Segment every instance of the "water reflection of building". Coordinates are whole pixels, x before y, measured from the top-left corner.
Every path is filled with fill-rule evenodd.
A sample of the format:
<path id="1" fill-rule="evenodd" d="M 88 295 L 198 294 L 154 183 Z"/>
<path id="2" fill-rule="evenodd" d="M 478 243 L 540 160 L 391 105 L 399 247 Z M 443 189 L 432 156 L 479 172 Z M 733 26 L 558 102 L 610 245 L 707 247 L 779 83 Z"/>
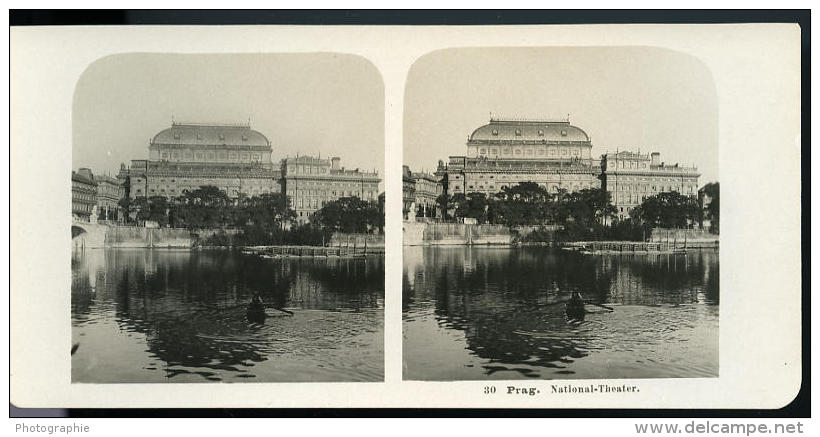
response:
<path id="1" fill-rule="evenodd" d="M 665 335 L 680 328 L 684 330 L 696 312 L 686 304 L 696 303 L 712 305 L 718 302 L 717 254 L 706 251 L 683 254 L 594 256 L 543 248 L 520 248 L 516 249 L 424 247 L 421 265 L 405 254 L 410 263 L 406 270 L 404 312 L 411 324 L 431 310 L 439 329 L 456 330 L 463 334 L 467 349 L 476 356 L 486 359 L 485 372 L 514 371 L 533 377 L 561 370 L 568 362 L 587 355 L 593 349 L 602 347 L 601 335 L 618 338 L 627 330 L 657 330 Z M 582 325 L 569 323 L 566 318 L 564 302 L 573 291 L 578 291 L 591 303 L 620 304 L 613 315 L 599 314 L 598 319 Z M 665 314 L 667 318 L 642 320 L 643 310 L 626 306 L 666 307 L 662 309 L 645 308 L 646 314 Z M 604 322 L 601 318 L 617 320 L 613 332 L 595 333 Z M 588 305 L 593 311 L 600 308 Z M 687 308 L 673 308 L 685 304 Z"/>
<path id="2" fill-rule="evenodd" d="M 470 245 L 464 248 L 463 254 L 464 254 L 462 266 L 463 271 L 465 275 L 468 275 L 474 271 L 473 249 Z"/>
<path id="3" fill-rule="evenodd" d="M 128 185 L 130 198 L 157 196 L 172 198 L 206 185 L 215 186 L 227 193 L 230 198 L 237 198 L 241 192 L 250 196 L 280 191 L 279 182 L 280 172 L 271 162 L 272 147 L 270 141 L 261 133 L 252 129 L 249 124 L 216 124 L 172 122 L 171 127 L 163 130 L 154 136 L 149 143 L 149 158 L 145 160 L 132 160 L 129 167 L 121 166 L 118 178 Z"/>
<path id="4" fill-rule="evenodd" d="M 104 250 L 92 250 L 94 249 L 84 251 L 84 262 L 89 278 L 89 283 L 92 290 L 96 291 L 99 283 L 101 289 L 105 287 L 106 275 L 106 258 Z"/>
<path id="5" fill-rule="evenodd" d="M 711 261 L 707 252 L 694 255 L 682 254 L 630 255 L 614 257 L 616 261 L 611 270 L 613 279 L 610 290 L 612 302 L 628 305 L 650 305 L 698 303 L 702 297 L 702 293 L 707 289 L 707 272 Z"/>
<path id="6" fill-rule="evenodd" d="M 424 259 L 424 248 L 420 246 L 403 246 L 403 265 L 404 275 L 410 287 L 415 286 L 416 276 L 420 274 L 422 282 L 425 271 L 423 267 Z"/>
<path id="7" fill-rule="evenodd" d="M 265 302 L 288 308 L 334 310 L 330 313 L 382 309 L 384 302 L 384 260 L 380 257 L 364 259 L 291 259 L 269 260 L 220 251 L 130 250 L 113 250 L 72 252 L 72 315 L 75 326 L 82 325 L 81 330 L 114 322 L 125 337 L 148 343 L 139 345 L 158 371 L 175 380 L 224 380 L 231 376 L 243 377 L 253 372 L 254 364 L 273 358 L 290 338 L 290 333 L 274 339 L 249 326 L 245 318 L 245 306 L 254 293 L 261 293 Z M 380 318 L 380 311 L 370 311 L 356 318 L 338 319 L 329 316 L 326 320 L 341 320 L 334 326 L 314 323 L 305 342 L 342 342 L 371 329 Z M 133 363 L 112 362 L 105 365 L 119 367 L 118 372 L 131 372 L 138 379 L 146 375 L 145 369 L 128 369 Z M 303 338 L 299 337 L 298 328 L 287 326 L 301 348 Z M 319 312 L 307 312 L 307 319 L 314 318 Z M 325 355 L 328 351 L 317 348 L 313 353 Z M 361 320 L 360 326 L 342 320 Z M 92 346 L 85 342 L 81 349 L 89 351 Z M 94 284 L 99 293 L 92 293 Z M 295 377 L 305 379 L 305 373 Z"/>
<path id="8" fill-rule="evenodd" d="M 439 326 L 463 332 L 467 347 L 476 356 L 491 360 L 484 368 L 487 374 L 503 371 L 510 371 L 532 376 L 542 376 L 535 368 L 539 366 L 557 372 L 566 365 L 562 361 L 584 357 L 588 352 L 582 349 L 584 339 L 579 337 L 562 339 L 559 332 L 566 327 L 562 306 L 552 304 L 558 296 L 550 287 L 551 283 L 562 282 L 562 266 L 556 264 L 557 259 L 528 251 L 517 251 L 470 248 L 466 250 L 427 248 L 430 255 L 424 262 L 425 276 L 417 275 L 413 299 L 404 306 L 432 299 L 435 306 L 434 312 Z M 540 338 L 525 334 L 531 332 L 548 332 L 548 336 Z M 561 286 L 567 291 L 572 287 Z"/>

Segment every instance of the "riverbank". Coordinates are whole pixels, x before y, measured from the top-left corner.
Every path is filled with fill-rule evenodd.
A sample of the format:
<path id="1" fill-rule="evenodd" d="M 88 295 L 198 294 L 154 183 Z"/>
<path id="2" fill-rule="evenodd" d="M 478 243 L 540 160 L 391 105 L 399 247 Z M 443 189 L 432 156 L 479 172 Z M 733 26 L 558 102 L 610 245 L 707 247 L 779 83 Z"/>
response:
<path id="1" fill-rule="evenodd" d="M 571 250 L 587 251 L 598 253 L 616 253 L 653 252 L 672 253 L 686 250 L 717 249 L 719 245 L 719 236 L 700 229 L 672 229 L 656 228 L 645 234 L 647 241 L 609 240 L 582 240 L 571 238 L 560 225 L 529 226 L 518 226 L 511 228 L 501 225 L 452 223 L 414 222 L 403 222 L 403 246 L 532 246 L 567 247 Z M 594 244 L 596 248 L 588 249 Z"/>
<path id="2" fill-rule="evenodd" d="M 308 238 L 294 238 L 275 242 L 288 244 L 262 245 L 258 243 L 267 243 L 269 239 L 245 235 L 239 229 L 205 229 L 159 228 L 128 226 L 115 226 L 104 224 L 74 222 L 72 226 L 72 249 L 79 250 L 101 248 L 151 248 L 199 250 L 204 249 L 236 249 L 270 257 L 319 256 L 353 257 L 384 254 L 384 234 L 328 233 Z"/>

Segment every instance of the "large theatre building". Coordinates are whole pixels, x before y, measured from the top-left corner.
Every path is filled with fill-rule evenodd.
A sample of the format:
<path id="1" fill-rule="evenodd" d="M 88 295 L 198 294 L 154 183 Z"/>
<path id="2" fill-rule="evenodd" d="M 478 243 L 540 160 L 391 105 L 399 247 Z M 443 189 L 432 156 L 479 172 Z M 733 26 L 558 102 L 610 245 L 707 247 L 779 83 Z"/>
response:
<path id="1" fill-rule="evenodd" d="M 149 144 L 149 158 L 145 160 L 132 160 L 129 168 L 122 165 L 118 177 L 126 184 L 130 198 L 158 196 L 173 198 L 205 185 L 213 185 L 224 191 L 232 198 L 238 197 L 240 193 L 250 196 L 273 192 L 280 192 L 280 170 L 271 163 L 272 148 L 269 140 L 261 133 L 252 129 L 249 124 L 213 124 L 173 122 L 170 128 L 164 129 L 152 138 Z"/>
<path id="2" fill-rule="evenodd" d="M 440 160 L 436 175 L 440 180 L 444 192 L 451 196 L 456 194 L 483 193 L 489 196 L 521 182 L 535 182 L 555 194 L 560 188 L 572 193 L 588 188 L 602 188 L 610 193 L 612 204 L 616 207 L 618 219 L 627 218 L 632 210 L 649 197 L 659 193 L 676 191 L 687 196 L 697 196 L 699 172 L 695 166 L 670 165 L 660 161 L 660 153 L 643 154 L 627 151 L 606 154 L 593 159 L 591 139 L 581 128 L 571 125 L 569 120 L 551 121 L 547 120 L 497 119 L 491 118 L 489 123 L 478 128 L 468 137 L 466 156 L 450 156 L 446 165 Z"/>
<path id="3" fill-rule="evenodd" d="M 476 192 L 490 195 L 522 182 L 535 182 L 552 192 L 562 189 L 569 191 L 600 187 L 600 161 L 591 157 L 592 144 L 588 135 L 581 129 L 570 124 L 568 120 L 491 119 L 489 123 L 476 129 L 467 140 L 467 154 L 463 156 L 450 156 L 447 165 L 440 161 L 436 175 L 441 178 L 443 189 L 448 195 L 465 194 Z"/>

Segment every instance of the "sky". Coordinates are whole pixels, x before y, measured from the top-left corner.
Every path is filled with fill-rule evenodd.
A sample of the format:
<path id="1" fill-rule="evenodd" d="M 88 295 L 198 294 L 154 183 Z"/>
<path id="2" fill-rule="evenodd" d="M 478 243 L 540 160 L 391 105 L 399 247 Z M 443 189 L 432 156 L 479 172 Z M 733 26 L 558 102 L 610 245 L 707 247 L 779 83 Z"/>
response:
<path id="1" fill-rule="evenodd" d="M 73 106 L 73 169 L 88 167 L 96 173 L 117 174 L 121 162 L 129 165 L 131 159 L 147 159 L 149 140 L 163 129 L 170 127 L 172 118 L 178 122 L 245 123 L 250 119 L 251 128 L 263 133 L 272 143 L 274 163 L 287 156 L 304 155 L 339 156 L 343 167 L 376 170 L 384 178 L 384 88 L 380 73 L 369 61 L 357 56 L 331 53 L 288 54 L 158 54 L 136 53 L 104 57 L 91 64 L 76 84 Z"/>
<path id="2" fill-rule="evenodd" d="M 465 155 L 467 138 L 475 129 L 489 122 L 490 115 L 516 118 L 565 119 L 569 115 L 571 124 L 580 127 L 591 137 L 593 157 L 597 157 L 608 151 L 624 150 L 661 153 L 661 160 L 669 164 L 696 165 L 701 173 L 699 185 L 718 180 L 718 112 L 716 91 L 710 71 L 695 57 L 670 50 L 645 47 L 559 47 L 555 48 L 463 48 L 438 51 L 419 58 L 411 67 L 406 85 L 404 112 L 404 163 L 414 171 L 434 171 L 439 159 L 446 161 L 450 155 Z"/>

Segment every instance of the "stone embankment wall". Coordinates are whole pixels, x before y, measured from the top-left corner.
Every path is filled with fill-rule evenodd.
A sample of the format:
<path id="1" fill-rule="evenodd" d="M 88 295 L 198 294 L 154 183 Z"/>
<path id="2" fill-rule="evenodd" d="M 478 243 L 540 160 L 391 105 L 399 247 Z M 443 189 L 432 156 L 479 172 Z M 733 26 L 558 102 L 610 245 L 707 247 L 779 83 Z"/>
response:
<path id="1" fill-rule="evenodd" d="M 424 234 L 427 223 L 409 222 L 403 222 L 403 244 L 407 246 L 418 246 L 423 244 Z"/>
<path id="2" fill-rule="evenodd" d="M 72 249 L 96 248 L 105 247 L 105 241 L 108 227 L 100 224 L 82 223 L 72 224 Z"/>
<path id="3" fill-rule="evenodd" d="M 385 244 L 384 234 L 367 234 L 345 233 L 336 232 L 332 236 L 329 246 L 334 247 L 342 246 L 357 247 L 379 247 L 383 248 Z"/>
<path id="4" fill-rule="evenodd" d="M 501 225 L 465 225 L 466 228 L 465 232 L 468 236 L 468 243 L 476 245 L 491 244 L 512 244 L 512 236 L 507 226 Z"/>
<path id="5" fill-rule="evenodd" d="M 675 229 L 657 228 L 652 231 L 651 237 L 648 241 L 655 242 L 663 242 L 663 243 L 676 241 L 681 242 L 685 241 L 700 242 L 710 242 L 719 240 L 719 235 L 710 233 L 708 231 L 700 229 Z"/>
<path id="6" fill-rule="evenodd" d="M 502 225 L 477 225 L 454 223 L 423 223 L 405 222 L 403 225 L 404 245 L 476 245 L 499 244 L 512 244 L 512 236 L 507 227 Z"/>
<path id="7" fill-rule="evenodd" d="M 83 223 L 74 225 L 72 229 L 72 245 L 76 248 L 100 248 L 104 247 L 135 248 L 189 248 L 214 236 L 224 236 L 230 245 L 234 237 L 241 231 L 233 229 L 201 229 L 193 230 L 169 228 L 154 228 L 123 226 L 111 226 Z M 334 233 L 328 246 L 383 249 L 385 245 L 384 235 Z"/>
<path id="8" fill-rule="evenodd" d="M 208 239 L 215 236 L 219 236 L 224 243 L 229 246 L 234 246 L 234 237 L 242 233 L 237 229 L 191 229 L 189 232 L 192 239 L 192 243 L 196 245 L 208 245 L 209 243 Z"/>
<path id="9" fill-rule="evenodd" d="M 114 226 L 108 228 L 105 240 L 105 247 L 125 247 L 144 248 L 148 247 L 165 248 L 187 248 L 192 246 L 193 239 L 190 232 L 185 229 L 163 228 L 154 228 Z"/>
<path id="10" fill-rule="evenodd" d="M 555 234 L 559 231 L 563 229 L 563 226 L 559 225 L 528 226 L 517 226 L 513 228 L 513 232 L 517 235 L 519 241 L 524 240 L 527 236 L 536 231 L 544 233 L 548 233 L 549 237 L 546 241 L 555 241 Z"/>

